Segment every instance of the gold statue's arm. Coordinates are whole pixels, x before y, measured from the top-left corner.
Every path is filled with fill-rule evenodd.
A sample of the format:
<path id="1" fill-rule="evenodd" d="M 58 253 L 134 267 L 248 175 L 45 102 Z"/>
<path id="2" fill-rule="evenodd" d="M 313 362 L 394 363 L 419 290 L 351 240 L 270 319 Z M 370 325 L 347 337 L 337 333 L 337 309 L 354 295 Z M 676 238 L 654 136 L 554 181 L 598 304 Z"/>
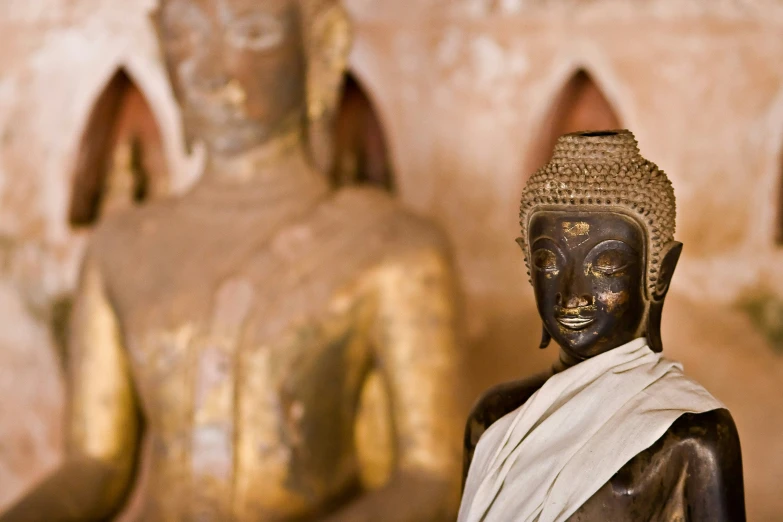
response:
<path id="1" fill-rule="evenodd" d="M 66 427 L 68 439 L 67 454 L 62 465 L 0 517 L 0 522 L 42 522 L 102 520 L 118 510 L 127 494 L 133 475 L 139 437 L 139 417 L 117 320 L 106 296 L 100 272 L 95 262 L 88 259 L 84 265 L 71 323 L 67 379 L 70 409 Z"/>
<path id="2" fill-rule="evenodd" d="M 396 466 L 391 478 L 385 486 L 367 493 L 341 511 L 329 518 L 329 522 L 364 522 L 368 521 L 427 522 L 455 519 L 459 498 L 461 451 L 461 430 L 464 420 L 458 414 L 457 399 L 459 356 L 457 346 L 457 300 L 453 269 L 448 256 L 434 249 L 428 249 L 404 257 L 378 271 L 374 286 L 378 291 L 378 307 L 375 340 L 378 362 L 388 388 L 396 440 Z"/>

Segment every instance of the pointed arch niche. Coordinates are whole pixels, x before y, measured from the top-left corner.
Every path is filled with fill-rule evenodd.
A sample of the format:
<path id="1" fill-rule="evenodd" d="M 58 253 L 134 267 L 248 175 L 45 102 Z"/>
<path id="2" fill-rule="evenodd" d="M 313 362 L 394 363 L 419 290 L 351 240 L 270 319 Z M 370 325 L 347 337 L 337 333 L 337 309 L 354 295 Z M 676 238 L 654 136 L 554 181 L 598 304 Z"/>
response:
<path id="1" fill-rule="evenodd" d="M 540 137 L 531 150 L 528 172 L 533 172 L 547 162 L 551 156 L 555 144 L 559 136 L 568 133 L 587 130 L 598 131 L 622 128 L 622 125 L 615 111 L 597 84 L 586 70 L 580 68 L 566 83 L 557 97 L 545 120 L 539 133 Z"/>
<path id="2" fill-rule="evenodd" d="M 93 226 L 105 215 L 126 210 L 166 191 L 168 178 L 165 155 L 159 127 L 152 111 L 142 92 L 124 69 L 120 68 L 112 76 L 95 102 L 80 141 L 75 170 L 73 174 L 69 219 L 72 226 Z"/>
<path id="3" fill-rule="evenodd" d="M 347 73 L 345 78 L 343 91 L 336 119 L 335 150 L 335 158 L 331 179 L 335 186 L 343 186 L 357 184 L 369 184 L 391 192 L 395 192 L 395 182 L 385 135 L 382 123 L 367 93 L 353 74 Z"/>

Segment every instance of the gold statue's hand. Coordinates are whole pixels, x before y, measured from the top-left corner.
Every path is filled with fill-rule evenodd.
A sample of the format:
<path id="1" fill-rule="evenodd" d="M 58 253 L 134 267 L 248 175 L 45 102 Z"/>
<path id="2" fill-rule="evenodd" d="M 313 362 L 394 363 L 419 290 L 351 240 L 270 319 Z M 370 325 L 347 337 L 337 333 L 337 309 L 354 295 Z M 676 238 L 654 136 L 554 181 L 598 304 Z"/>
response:
<path id="1" fill-rule="evenodd" d="M 113 496 L 111 491 L 125 471 L 95 459 L 69 456 L 66 461 L 42 482 L 36 486 L 0 516 L 0 522 L 81 522 L 105 520 L 119 508 L 120 502 L 106 502 Z"/>
<path id="2" fill-rule="evenodd" d="M 83 267 L 80 286 L 75 302 L 70 331 L 67 380 L 70 404 L 67 428 L 68 438 L 67 453 L 64 463 L 51 475 L 0 517 L 0 522 L 41 522 L 101 520 L 118 509 L 130 488 L 139 440 L 139 417 L 126 358 L 114 312 L 108 300 L 98 265 L 88 256 Z"/>
<path id="3" fill-rule="evenodd" d="M 453 270 L 447 256 L 433 248 L 409 254 L 382 267 L 377 273 L 378 309 L 374 344 L 377 350 L 378 365 L 388 386 L 396 443 L 396 465 L 390 482 L 381 488 L 368 493 L 328 519 L 329 522 L 375 521 L 424 522 L 455 519 L 459 498 L 462 418 L 458 409 L 459 355 L 457 345 L 457 304 Z"/>
<path id="4" fill-rule="evenodd" d="M 365 494 L 342 510 L 319 521 L 320 522 L 446 522 L 453 522 L 456 518 L 456 504 L 459 498 L 454 493 L 454 481 L 448 478 L 402 472 L 383 488 Z"/>

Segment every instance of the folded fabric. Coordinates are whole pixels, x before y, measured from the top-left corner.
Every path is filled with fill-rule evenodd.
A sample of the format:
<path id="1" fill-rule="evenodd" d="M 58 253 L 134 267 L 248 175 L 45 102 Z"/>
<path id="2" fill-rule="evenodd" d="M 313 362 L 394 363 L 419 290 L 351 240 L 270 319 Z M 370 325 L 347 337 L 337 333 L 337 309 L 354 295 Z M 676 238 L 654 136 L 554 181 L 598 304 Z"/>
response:
<path id="1" fill-rule="evenodd" d="M 519 408 L 495 422 L 479 439 L 469 471 L 457 522 L 558 522 L 566 520 L 632 458 L 655 443 L 681 414 L 704 412 L 725 407 L 701 386 L 684 375 L 680 364 L 666 359 L 649 349 L 645 338 L 638 338 L 626 344 L 584 361 L 553 376 Z"/>

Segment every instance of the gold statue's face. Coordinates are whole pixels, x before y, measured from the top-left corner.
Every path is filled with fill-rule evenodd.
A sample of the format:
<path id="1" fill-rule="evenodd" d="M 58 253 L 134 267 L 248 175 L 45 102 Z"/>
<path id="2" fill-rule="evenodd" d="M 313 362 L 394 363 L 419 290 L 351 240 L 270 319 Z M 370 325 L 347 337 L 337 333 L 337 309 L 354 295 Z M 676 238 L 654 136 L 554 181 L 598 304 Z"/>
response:
<path id="1" fill-rule="evenodd" d="M 305 86 L 306 56 L 302 28 L 299 0 L 163 0 L 157 21 L 163 49 L 174 92 L 181 106 L 188 138 L 202 140 L 213 153 L 237 154 L 266 141 L 290 121 L 303 118 L 306 104 Z"/>

